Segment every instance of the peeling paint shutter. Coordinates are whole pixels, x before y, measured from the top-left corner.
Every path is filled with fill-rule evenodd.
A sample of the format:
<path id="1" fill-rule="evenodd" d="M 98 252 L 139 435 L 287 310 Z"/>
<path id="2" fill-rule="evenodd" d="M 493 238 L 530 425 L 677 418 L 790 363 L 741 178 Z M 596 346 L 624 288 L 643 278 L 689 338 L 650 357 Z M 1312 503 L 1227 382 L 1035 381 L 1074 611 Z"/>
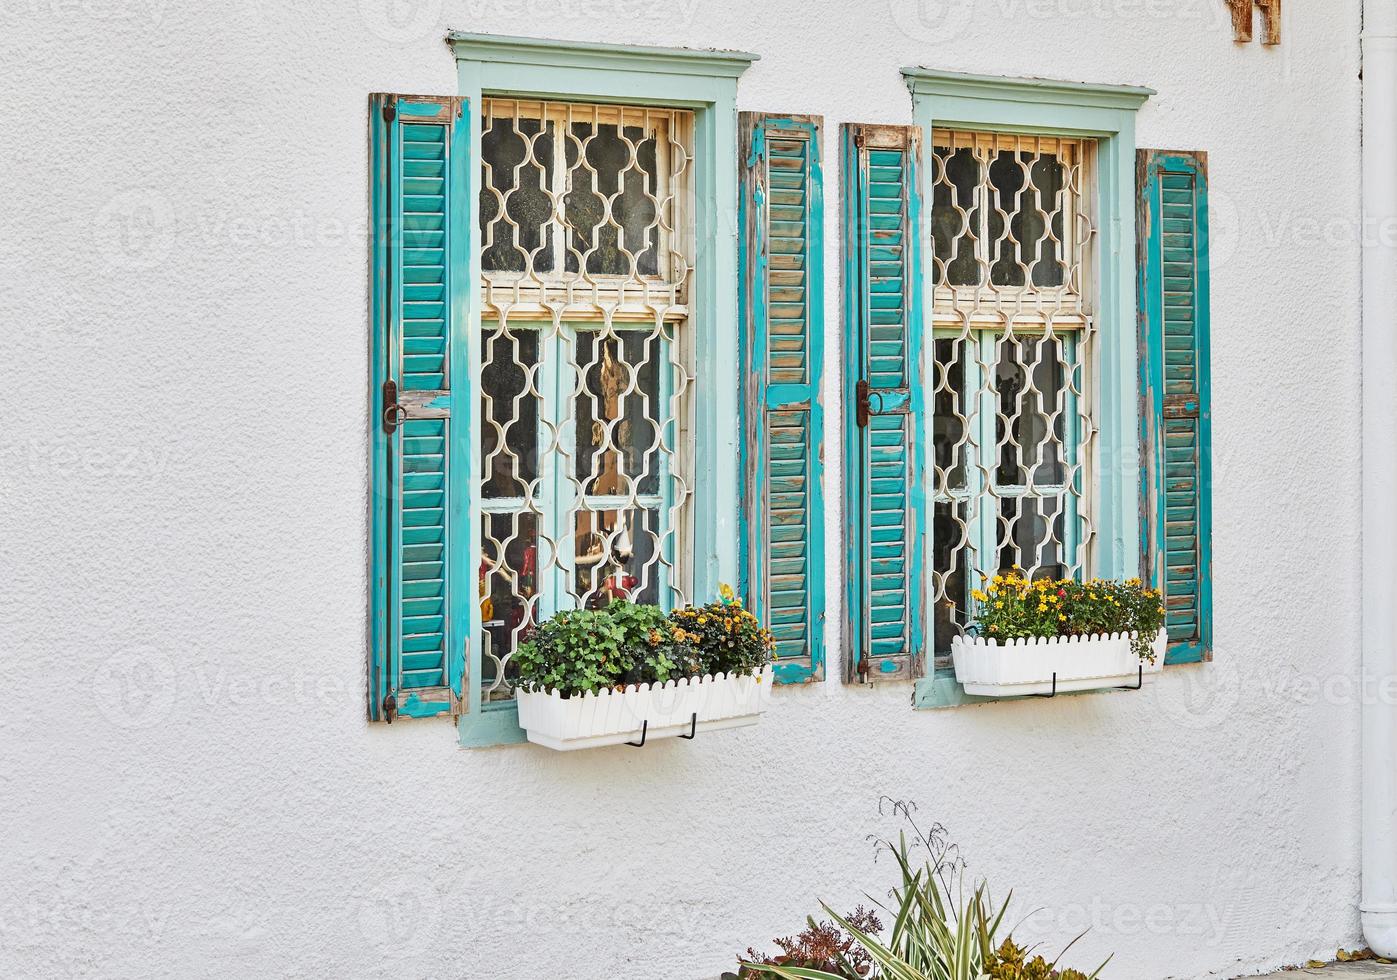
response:
<path id="1" fill-rule="evenodd" d="M 744 318 L 747 538 L 747 584 L 754 612 L 776 638 L 775 679 L 782 684 L 817 680 L 824 676 L 822 485 L 823 413 L 820 397 L 823 343 L 823 213 L 819 118 L 743 113 L 740 118 L 743 168 L 742 302 Z"/>
<path id="2" fill-rule="evenodd" d="M 1137 160 L 1139 194 L 1138 223 L 1140 293 L 1143 477 L 1142 525 L 1148 577 L 1164 589 L 1171 663 L 1205 660 L 1211 653 L 1211 566 L 1208 243 L 1206 154 L 1140 149 Z"/>
<path id="3" fill-rule="evenodd" d="M 922 585 L 925 521 L 921 474 L 922 404 L 920 387 L 921 291 L 919 200 L 920 130 L 914 127 L 848 125 L 843 128 L 843 235 L 847 346 L 846 357 L 847 480 L 850 527 L 848 532 L 850 649 L 849 679 L 873 680 L 915 677 L 923 671 L 924 602 Z"/>
<path id="4" fill-rule="evenodd" d="M 448 713 L 460 701 L 464 668 L 465 603 L 471 582 L 463 576 L 467 455 L 464 451 L 466 353 L 462 333 L 468 252 L 466 231 L 469 128 L 462 99 L 374 95 L 370 101 L 373 245 L 372 323 L 373 367 L 370 421 L 373 457 L 370 718 L 391 721 L 395 715 L 422 717 Z"/>

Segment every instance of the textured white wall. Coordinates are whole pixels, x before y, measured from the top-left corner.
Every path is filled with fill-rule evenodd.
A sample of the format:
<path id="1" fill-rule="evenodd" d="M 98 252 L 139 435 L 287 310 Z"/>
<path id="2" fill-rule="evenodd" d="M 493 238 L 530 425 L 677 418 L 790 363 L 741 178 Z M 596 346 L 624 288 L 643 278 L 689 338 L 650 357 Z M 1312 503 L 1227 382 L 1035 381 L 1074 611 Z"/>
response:
<path id="1" fill-rule="evenodd" d="M 0 973 L 39 977 L 398 976 L 687 980 L 714 976 L 744 946 L 796 930 L 819 896 L 843 906 L 886 885 L 892 866 L 871 861 L 879 794 L 913 799 L 950 829 L 976 870 L 1038 915 L 1029 930 L 1056 944 L 1095 924 L 1072 958 L 1086 965 L 1115 950 L 1114 978 L 1231 976 L 1358 943 L 1358 507 L 1358 3 L 1289 4 L 1284 47 L 1234 46 L 1221 0 L 886 0 L 363 0 L 349 3 L 0 0 L 0 391 L 0 557 L 0 840 Z M 907 687 L 786 691 L 761 727 L 704 739 L 565 756 L 530 747 L 464 752 L 446 721 L 369 727 L 363 719 L 366 569 L 366 95 L 371 91 L 454 93 L 454 64 L 441 38 L 446 27 L 580 39 L 744 48 L 763 55 L 740 85 L 741 108 L 824 114 L 831 189 L 838 123 L 911 121 L 901 64 L 1149 85 L 1160 91 L 1140 113 L 1140 145 L 1208 150 L 1213 171 L 1216 664 L 1171 671 L 1152 691 L 914 714 Z M 831 546 L 829 594 L 838 597 L 841 560 Z M 831 343 L 826 377 L 837 391 L 839 347 Z M 837 643 L 840 609 L 829 608 L 828 641 Z"/>

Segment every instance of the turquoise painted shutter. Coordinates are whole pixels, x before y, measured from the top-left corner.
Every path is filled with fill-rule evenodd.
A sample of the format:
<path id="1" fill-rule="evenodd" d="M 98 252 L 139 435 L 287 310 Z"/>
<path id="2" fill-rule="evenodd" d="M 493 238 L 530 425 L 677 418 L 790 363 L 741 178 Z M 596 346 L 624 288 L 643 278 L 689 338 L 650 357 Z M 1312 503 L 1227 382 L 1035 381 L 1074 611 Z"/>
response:
<path id="1" fill-rule="evenodd" d="M 395 716 L 423 717 L 453 712 L 459 707 L 464 669 L 463 646 L 470 581 L 463 573 L 467 455 L 465 450 L 466 353 L 462 330 L 467 263 L 468 167 L 469 127 L 462 98 L 374 95 L 370 101 L 373 248 L 371 412 L 373 491 L 371 522 L 372 600 L 369 717 L 391 722 Z"/>
<path id="2" fill-rule="evenodd" d="M 850 660 L 846 679 L 875 680 L 914 677 L 923 673 L 924 600 L 922 583 L 925 527 L 922 461 L 920 199 L 920 130 L 916 127 L 848 125 L 843 126 L 843 230 L 846 321 L 845 393 L 848 538 Z"/>
<path id="3" fill-rule="evenodd" d="M 752 610 L 776 638 L 775 680 L 780 683 L 800 683 L 823 678 L 823 411 L 821 401 L 823 341 L 823 217 L 820 118 L 741 113 L 740 120 L 743 169 L 742 301 L 744 332 L 745 421 L 746 583 Z"/>
<path id="4" fill-rule="evenodd" d="M 1209 352 L 1209 288 L 1206 154 L 1140 149 L 1137 156 L 1140 322 L 1141 331 L 1142 505 L 1144 562 L 1148 578 L 1164 589 L 1170 662 L 1194 662 L 1211 655 L 1211 464 Z"/>

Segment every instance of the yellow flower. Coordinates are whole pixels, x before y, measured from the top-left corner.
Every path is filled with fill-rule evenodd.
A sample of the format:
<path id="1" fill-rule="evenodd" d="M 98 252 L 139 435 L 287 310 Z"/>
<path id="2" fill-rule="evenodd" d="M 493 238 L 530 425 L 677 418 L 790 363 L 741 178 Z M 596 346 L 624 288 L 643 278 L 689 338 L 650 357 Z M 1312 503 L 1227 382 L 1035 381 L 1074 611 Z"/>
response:
<path id="1" fill-rule="evenodd" d="M 1004 607 L 1004 603 L 1002 600 L 995 603 L 995 609 L 1001 609 Z"/>
<path id="2" fill-rule="evenodd" d="M 721 583 L 719 589 L 720 598 L 726 602 L 733 602 L 736 597 L 731 586 L 725 583 Z"/>
<path id="3" fill-rule="evenodd" d="M 1037 606 L 1037 611 L 1041 613 L 1047 611 L 1047 607 L 1046 603 L 1039 602 L 1041 603 Z"/>
<path id="4" fill-rule="evenodd" d="M 1066 621 L 1067 618 L 1065 614 L 1060 613 L 1058 617 L 1060 622 L 1061 621 Z"/>
<path id="5" fill-rule="evenodd" d="M 984 592 L 978 589 L 972 590 L 972 597 L 976 600 L 982 602 L 986 601 L 988 597 Z"/>

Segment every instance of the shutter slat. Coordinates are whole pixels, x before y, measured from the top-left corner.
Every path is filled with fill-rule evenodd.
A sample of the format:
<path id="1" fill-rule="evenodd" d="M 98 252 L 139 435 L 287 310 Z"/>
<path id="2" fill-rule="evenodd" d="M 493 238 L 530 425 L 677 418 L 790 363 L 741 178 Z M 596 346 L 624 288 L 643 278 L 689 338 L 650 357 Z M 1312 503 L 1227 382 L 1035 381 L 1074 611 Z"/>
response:
<path id="1" fill-rule="evenodd" d="M 744 112 L 741 116 L 743 175 L 743 302 L 745 327 L 747 460 L 745 470 L 748 530 L 746 562 L 748 590 L 754 612 L 775 637 L 775 679 L 782 684 L 806 682 L 823 678 L 823 556 L 821 476 L 822 412 L 820 401 L 822 354 L 822 179 L 820 161 L 820 120 Z"/>
<path id="2" fill-rule="evenodd" d="M 461 539 L 454 515 L 465 513 L 456 498 L 466 492 L 465 454 L 456 449 L 451 411 L 456 365 L 465 361 L 451 331 L 461 311 L 453 309 L 453 278 L 463 275 L 468 255 L 464 225 L 468 132 L 461 98 L 371 96 L 374 170 L 374 374 L 371 405 L 374 457 L 372 660 L 369 711 L 374 720 L 392 720 L 393 715 L 419 717 L 448 713 L 460 702 L 464 669 L 460 638 L 464 617 L 455 604 L 466 583 L 454 583 L 447 569 L 460 566 Z M 396 383 L 403 411 L 392 413 L 397 423 L 391 433 L 383 427 L 383 383 Z"/>
<path id="3" fill-rule="evenodd" d="M 1211 656 L 1211 476 L 1208 342 L 1209 320 L 1207 245 L 1207 171 L 1205 155 L 1140 149 L 1137 159 L 1138 190 L 1139 300 L 1141 305 L 1143 502 L 1147 547 L 1144 563 L 1152 581 L 1164 591 L 1165 624 L 1169 637 L 1169 663 L 1203 660 Z"/>

